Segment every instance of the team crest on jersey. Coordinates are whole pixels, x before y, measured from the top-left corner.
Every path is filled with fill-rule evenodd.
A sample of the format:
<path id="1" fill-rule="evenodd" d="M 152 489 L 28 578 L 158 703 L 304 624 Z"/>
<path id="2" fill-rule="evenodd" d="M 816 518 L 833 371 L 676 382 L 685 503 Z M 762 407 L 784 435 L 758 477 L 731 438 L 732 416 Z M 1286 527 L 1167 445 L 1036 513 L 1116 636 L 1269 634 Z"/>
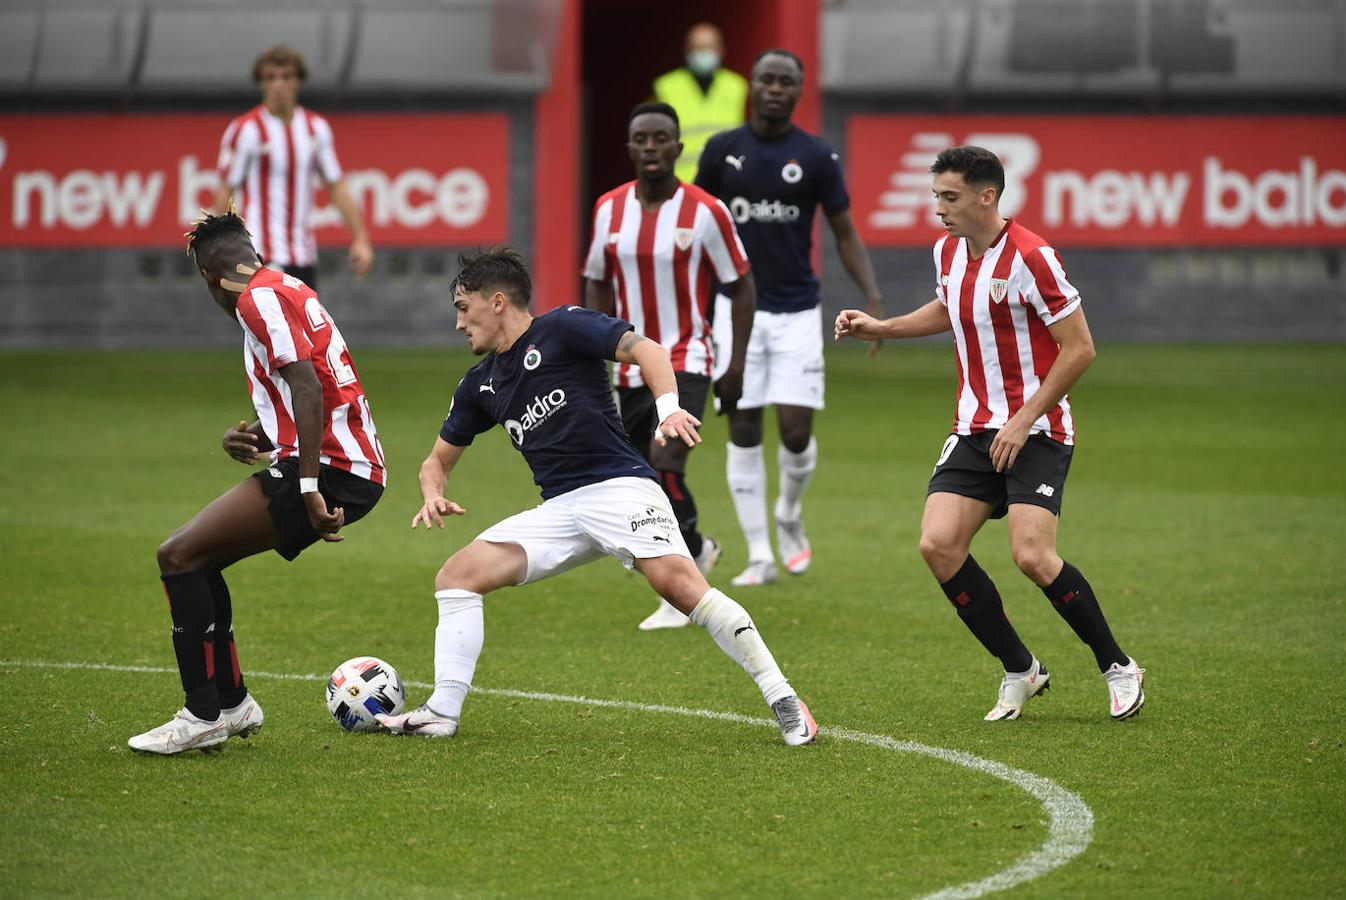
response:
<path id="1" fill-rule="evenodd" d="M 529 345 L 523 359 L 523 367 L 527 370 L 531 371 L 537 369 L 542 361 L 542 355 L 535 345 Z"/>
<path id="2" fill-rule="evenodd" d="M 674 243 L 678 250 L 685 251 L 691 246 L 693 240 L 694 232 L 692 228 L 676 228 L 674 232 Z"/>
<path id="3" fill-rule="evenodd" d="M 793 184 L 797 183 L 803 178 L 803 172 L 802 168 L 798 162 L 794 160 L 790 160 L 781 170 L 781 177 L 786 183 Z"/>
<path id="4" fill-rule="evenodd" d="M 991 278 L 989 290 L 991 299 L 994 303 L 1000 303 L 1005 299 L 1008 289 L 1008 279 L 1003 279 Z"/>

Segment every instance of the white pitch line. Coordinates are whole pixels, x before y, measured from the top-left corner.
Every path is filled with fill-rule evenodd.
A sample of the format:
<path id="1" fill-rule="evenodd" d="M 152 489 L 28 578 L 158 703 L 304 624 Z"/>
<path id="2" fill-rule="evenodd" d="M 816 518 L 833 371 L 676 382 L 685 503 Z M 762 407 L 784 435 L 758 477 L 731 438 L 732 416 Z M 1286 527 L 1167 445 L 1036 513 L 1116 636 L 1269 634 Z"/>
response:
<path id="1" fill-rule="evenodd" d="M 836 740 L 855 742 L 898 752 L 919 754 L 992 776 L 1028 793 L 1041 803 L 1050 818 L 1048 841 L 1009 867 L 980 880 L 947 887 L 925 896 L 920 900 L 962 900 L 1008 889 L 1043 876 L 1082 854 L 1092 841 L 1093 813 L 1078 795 L 1041 776 L 961 751 L 838 727 L 820 727 L 819 733 Z M 473 694 L 697 717 L 753 726 L 778 727 L 775 721 L 736 713 L 551 693 L 472 687 Z M 29 660 L 0 660 L 0 666 L 161 674 L 177 674 L 177 670 L 163 667 Z M 272 673 L 248 670 L 249 677 L 310 682 L 326 682 L 329 676 L 316 674 Z M 408 681 L 404 684 L 425 689 L 434 687 L 428 683 Z"/>

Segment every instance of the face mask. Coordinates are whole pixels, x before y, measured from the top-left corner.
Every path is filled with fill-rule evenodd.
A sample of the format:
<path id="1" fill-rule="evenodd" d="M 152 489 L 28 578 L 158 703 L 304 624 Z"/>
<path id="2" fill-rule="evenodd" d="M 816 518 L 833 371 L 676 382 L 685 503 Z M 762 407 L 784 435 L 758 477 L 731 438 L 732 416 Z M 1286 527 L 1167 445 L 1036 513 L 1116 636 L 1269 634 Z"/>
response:
<path id="1" fill-rule="evenodd" d="M 686 58 L 687 66 L 694 74 L 704 77 L 710 76 L 719 68 L 721 60 L 719 53 L 712 49 L 698 49 L 688 53 Z"/>

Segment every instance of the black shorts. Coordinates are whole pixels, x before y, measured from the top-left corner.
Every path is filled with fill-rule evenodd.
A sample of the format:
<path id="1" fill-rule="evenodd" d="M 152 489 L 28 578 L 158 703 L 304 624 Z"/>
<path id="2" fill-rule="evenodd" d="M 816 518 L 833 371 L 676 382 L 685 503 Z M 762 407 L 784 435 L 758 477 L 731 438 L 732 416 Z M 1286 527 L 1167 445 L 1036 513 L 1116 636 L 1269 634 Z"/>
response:
<path id="1" fill-rule="evenodd" d="M 316 291 L 317 287 L 317 271 L 316 266 L 306 266 L 288 265 L 283 267 L 284 273 L 292 276 L 304 282 L 307 286 Z"/>
<path id="2" fill-rule="evenodd" d="M 1031 435 L 1016 457 L 1014 464 L 1002 472 L 996 472 L 990 460 L 989 449 L 997 431 L 987 431 L 968 436 L 951 434 L 945 442 L 929 483 L 927 495 L 939 492 L 952 493 L 987 502 L 994 507 L 991 518 L 1005 517 L 1009 504 L 1023 503 L 1043 507 L 1060 516 L 1065 484 L 1074 448 L 1053 440 L 1041 433 Z"/>
<path id="3" fill-rule="evenodd" d="M 307 508 L 299 492 L 298 460 L 292 457 L 254 474 L 269 502 L 269 512 L 282 540 L 275 551 L 287 560 L 293 560 L 307 547 L 320 540 L 310 521 Z M 344 510 L 344 524 L 349 525 L 363 517 L 376 506 L 384 487 L 366 479 L 327 465 L 321 465 L 319 476 L 319 489 L 329 508 L 340 507 Z"/>
<path id="4" fill-rule="evenodd" d="M 617 388 L 618 403 L 625 431 L 632 446 L 648 459 L 650 445 L 657 422 L 657 413 L 654 396 L 647 386 L 627 388 Z M 702 419 L 710 388 L 711 379 L 707 376 L 679 371 L 675 373 L 678 390 L 680 407 L 698 419 Z"/>

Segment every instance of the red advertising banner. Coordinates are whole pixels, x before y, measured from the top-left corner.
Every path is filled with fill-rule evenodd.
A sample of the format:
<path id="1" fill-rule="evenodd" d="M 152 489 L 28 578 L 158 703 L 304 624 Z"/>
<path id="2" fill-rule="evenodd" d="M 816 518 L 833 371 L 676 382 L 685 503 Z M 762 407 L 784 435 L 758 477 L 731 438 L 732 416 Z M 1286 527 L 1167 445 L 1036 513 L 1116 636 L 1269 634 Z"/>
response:
<path id="1" fill-rule="evenodd" d="M 934 217 L 929 167 L 940 149 L 972 143 L 993 150 L 1004 162 L 1007 184 L 1000 205 L 1003 214 L 1016 217 L 1057 246 L 1123 247 L 1192 245 L 1205 246 L 1339 245 L 1346 241 L 1346 118 L 1321 116 L 1155 117 L 1127 116 L 977 116 L 854 115 L 847 122 L 848 175 L 853 217 L 865 241 L 874 246 L 929 246 L 943 231 Z"/>
<path id="2" fill-rule="evenodd" d="M 0 246 L 94 247 L 178 245 L 189 222 L 210 204 L 218 182 L 216 172 L 220 138 L 231 117 L 224 115 L 62 115 L 0 115 Z M 483 244 L 506 240 L 508 221 L 509 120 L 506 114 L 335 114 L 328 117 L 348 187 L 362 209 L 375 246 L 418 246 Z M 347 239 L 339 214 L 321 191 L 314 214 L 318 244 L 342 246 Z"/>

